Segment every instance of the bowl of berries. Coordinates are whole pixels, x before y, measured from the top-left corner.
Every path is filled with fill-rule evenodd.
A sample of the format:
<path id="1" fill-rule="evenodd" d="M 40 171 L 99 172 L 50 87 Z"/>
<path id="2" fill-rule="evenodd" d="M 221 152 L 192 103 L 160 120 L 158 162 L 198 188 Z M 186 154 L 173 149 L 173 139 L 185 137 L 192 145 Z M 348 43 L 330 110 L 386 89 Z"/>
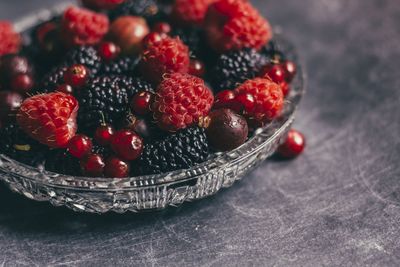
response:
<path id="1" fill-rule="evenodd" d="M 56 206 L 65 206 L 74 210 L 94 213 L 159 210 L 212 195 L 243 177 L 279 149 L 282 156 L 293 157 L 301 153 L 305 141 L 301 134 L 290 129 L 294 120 L 295 112 L 304 92 L 305 75 L 294 48 L 279 32 L 273 31 L 267 20 L 246 0 L 178 0 L 174 1 L 154 0 L 83 0 L 77 7 L 63 4 L 47 10 L 40 11 L 14 24 L 0 20 L 0 178 L 14 191 L 34 200 L 47 201 Z"/>

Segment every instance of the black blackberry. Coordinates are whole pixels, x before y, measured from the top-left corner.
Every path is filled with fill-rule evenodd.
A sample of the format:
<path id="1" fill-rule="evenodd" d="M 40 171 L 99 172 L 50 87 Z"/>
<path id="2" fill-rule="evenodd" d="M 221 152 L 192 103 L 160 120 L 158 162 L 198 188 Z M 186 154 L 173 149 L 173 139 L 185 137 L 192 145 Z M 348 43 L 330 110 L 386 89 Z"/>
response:
<path id="1" fill-rule="evenodd" d="M 140 60 L 140 58 L 139 57 L 135 58 L 129 57 L 124 57 L 116 59 L 110 62 L 104 63 L 101 68 L 101 74 L 106 75 L 126 75 L 130 76 L 134 73 L 135 69 L 138 64 Z"/>
<path id="2" fill-rule="evenodd" d="M 169 136 L 166 139 L 149 144 L 146 144 L 142 155 L 137 164 L 137 168 L 140 170 L 141 174 L 158 174 L 160 173 L 189 168 L 206 160 L 209 154 L 209 147 L 204 128 L 193 127 L 192 128 L 188 128 Z"/>
<path id="3" fill-rule="evenodd" d="M 155 90 L 152 84 L 140 78 L 134 78 L 131 85 L 132 85 L 133 88 L 132 89 L 128 91 L 128 97 L 131 98 L 135 93 L 140 92 L 144 92 L 144 91 L 148 92 L 155 93 Z"/>
<path id="4" fill-rule="evenodd" d="M 151 23 L 158 19 L 162 12 L 160 12 L 160 7 L 156 0 L 127 0 L 116 8 L 110 11 L 109 16 L 112 21 L 118 17 L 127 15 L 138 16 L 144 17 L 147 21 Z"/>
<path id="5" fill-rule="evenodd" d="M 234 89 L 238 84 L 242 83 L 247 80 L 255 77 L 260 71 L 262 67 L 268 63 L 268 59 L 264 56 L 259 53 L 256 50 L 247 48 L 242 50 L 238 51 L 229 52 L 221 55 L 218 59 L 214 68 L 211 73 L 213 83 L 215 91 L 218 91 L 228 89 Z"/>
<path id="6" fill-rule="evenodd" d="M 206 47 L 204 35 L 203 31 L 201 29 L 191 27 L 193 28 L 176 28 L 171 32 L 171 36 L 175 37 L 179 37 L 182 41 L 182 42 L 188 46 L 191 53 L 193 57 L 199 57 L 203 56 L 204 52 L 204 47 Z"/>
<path id="7" fill-rule="evenodd" d="M 44 75 L 39 86 L 32 91 L 35 93 L 45 93 L 52 92 L 56 89 L 58 85 L 60 85 L 64 83 L 64 74 L 67 68 L 67 65 L 61 65 L 52 69 L 51 71 Z"/>
<path id="8" fill-rule="evenodd" d="M 87 67 L 92 77 L 96 75 L 99 71 L 101 66 L 102 61 L 100 55 L 99 56 L 97 49 L 92 46 L 81 46 L 74 48 L 68 52 L 64 60 L 65 64 L 69 66 L 76 64 L 81 64 Z"/>
<path id="9" fill-rule="evenodd" d="M 286 58 L 283 47 L 277 42 L 273 40 L 271 40 L 267 45 L 262 48 L 260 52 L 265 56 L 271 61 L 276 62 L 281 62 L 285 60 Z"/>
<path id="10" fill-rule="evenodd" d="M 43 164 L 45 159 L 45 156 L 48 151 L 47 147 L 39 143 L 31 138 L 22 131 L 17 124 L 10 124 L 0 130 L 0 152 L 15 160 L 34 167 L 37 167 Z"/>
<path id="11" fill-rule="evenodd" d="M 78 97 L 80 108 L 78 114 L 78 124 L 79 130 L 89 134 L 103 122 L 109 123 L 113 125 L 116 122 L 123 116 L 128 108 L 128 104 L 131 96 L 138 92 L 135 86 L 135 82 L 133 78 L 122 76 L 100 76 L 94 78 L 88 82 L 88 84 L 78 92 Z"/>
<path id="12" fill-rule="evenodd" d="M 45 163 L 45 169 L 52 172 L 67 175 L 80 176 L 81 174 L 81 169 L 79 159 L 76 158 L 71 155 L 67 150 L 61 149 L 56 149 L 49 152 Z"/>

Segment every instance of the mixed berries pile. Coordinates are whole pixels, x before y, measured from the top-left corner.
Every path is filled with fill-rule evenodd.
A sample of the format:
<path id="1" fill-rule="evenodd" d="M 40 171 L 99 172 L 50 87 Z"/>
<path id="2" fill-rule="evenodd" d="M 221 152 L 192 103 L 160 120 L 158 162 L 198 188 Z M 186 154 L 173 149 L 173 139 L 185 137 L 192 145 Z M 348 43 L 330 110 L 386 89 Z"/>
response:
<path id="1" fill-rule="evenodd" d="M 123 177 L 160 173 L 189 168 L 207 160 L 213 152 L 232 150 L 244 144 L 256 128 L 264 126 L 280 116 L 293 79 L 296 74 L 296 65 L 286 57 L 274 40 L 270 25 L 247 0 L 81 0 L 82 7 L 69 7 L 61 15 L 39 25 L 30 32 L 29 42 L 23 43 L 21 35 L 15 32 L 11 23 L 0 21 L 0 152 L 16 160 L 35 167 L 42 166 L 47 170 L 68 175 L 99 177 Z M 279 150 L 283 157 L 295 157 L 304 149 L 304 136 L 294 130 Z"/>

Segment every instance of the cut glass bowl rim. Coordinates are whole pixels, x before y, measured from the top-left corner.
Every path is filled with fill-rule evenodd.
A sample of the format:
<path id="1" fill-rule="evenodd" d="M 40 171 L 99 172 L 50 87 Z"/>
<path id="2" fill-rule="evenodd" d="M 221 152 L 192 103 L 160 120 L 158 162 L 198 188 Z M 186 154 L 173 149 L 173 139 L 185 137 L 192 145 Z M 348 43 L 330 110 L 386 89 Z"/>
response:
<path id="1" fill-rule="evenodd" d="M 294 94 L 288 96 L 292 105 L 284 105 L 290 109 L 285 111 L 279 120 L 276 120 L 262 128 L 259 128 L 253 136 L 249 138 L 246 143 L 232 151 L 214 154 L 211 158 L 200 164 L 194 166 L 188 169 L 174 171 L 160 174 L 139 176 L 124 178 L 98 178 L 74 176 L 59 174 L 23 164 L 0 153 L 0 173 L 6 174 L 12 172 L 13 175 L 17 175 L 24 179 L 52 187 L 79 190 L 106 191 L 128 191 L 135 188 L 143 188 L 158 185 L 183 182 L 197 176 L 203 175 L 215 169 L 223 169 L 225 165 L 229 165 L 246 157 L 250 156 L 258 150 L 263 148 L 267 143 L 271 143 L 293 122 L 298 105 L 305 91 L 306 74 L 303 68 L 304 64 L 299 60 L 295 47 L 283 37 L 278 28 L 274 28 L 275 38 L 286 44 L 289 48 L 292 58 L 298 66 L 298 71 L 296 78 L 298 85 Z M 41 10 L 16 22 L 15 27 L 19 32 L 23 32 L 42 22 L 46 21 L 56 14 L 59 14 L 63 9 L 72 3 L 61 3 L 51 8 Z M 275 126 L 277 129 L 271 133 Z"/>

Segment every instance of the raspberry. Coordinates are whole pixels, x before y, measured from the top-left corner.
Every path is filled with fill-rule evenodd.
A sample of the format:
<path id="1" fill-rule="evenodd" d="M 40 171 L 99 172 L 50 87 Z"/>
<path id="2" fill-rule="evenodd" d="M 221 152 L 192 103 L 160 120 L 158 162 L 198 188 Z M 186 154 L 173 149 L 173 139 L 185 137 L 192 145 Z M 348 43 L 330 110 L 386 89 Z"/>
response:
<path id="1" fill-rule="evenodd" d="M 206 116 L 210 110 L 214 101 L 214 97 L 210 89 L 205 84 L 203 80 L 197 77 L 186 74 L 175 73 L 173 74 L 165 75 L 164 79 L 159 86 L 152 107 L 156 121 L 160 128 L 169 131 L 176 131 L 187 127 L 199 122 L 200 118 Z"/>
<path id="2" fill-rule="evenodd" d="M 164 139 L 159 141 L 153 142 L 145 146 L 143 153 L 137 164 L 141 174 L 157 174 L 177 170 L 189 168 L 206 160 L 209 154 L 209 146 L 204 128 L 194 127 L 187 128 L 176 133 L 168 136 Z"/>
<path id="3" fill-rule="evenodd" d="M 202 25 L 208 8 L 216 0 L 176 0 L 173 7 L 172 14 L 173 19 L 182 24 L 185 25 L 189 24 Z"/>
<path id="4" fill-rule="evenodd" d="M 167 73 L 171 73 L 175 72 L 180 73 L 187 73 L 189 69 L 190 62 L 189 51 L 188 47 L 182 43 L 182 42 L 179 38 L 175 38 L 165 37 L 158 42 L 150 44 L 148 48 L 144 50 L 143 54 L 140 68 L 142 73 L 145 78 L 156 83 L 160 82 L 162 80 L 162 76 Z"/>
<path id="5" fill-rule="evenodd" d="M 255 78 L 255 79 L 247 81 L 237 88 L 235 90 L 236 95 L 249 94 L 253 96 L 255 101 L 254 108 L 251 110 L 247 110 L 245 116 L 253 120 L 262 124 L 272 120 L 278 117 L 282 111 L 284 99 L 281 87 L 277 84 L 268 79 L 260 78 Z"/>
<path id="6" fill-rule="evenodd" d="M 247 80 L 256 77 L 264 65 L 268 63 L 268 59 L 264 56 L 260 54 L 254 49 L 245 48 L 245 49 L 238 51 L 233 51 L 223 54 L 218 58 L 214 68 L 212 72 L 214 89 L 218 91 L 229 89 L 234 89 L 237 85 L 242 83 Z"/>
<path id="7" fill-rule="evenodd" d="M 64 40 L 67 45 L 92 45 L 96 44 L 101 41 L 101 40 L 108 31 L 109 25 L 109 20 L 105 15 L 93 12 L 84 8 L 70 7 L 64 13 L 62 20 L 62 31 Z"/>
<path id="8" fill-rule="evenodd" d="M 205 25 L 206 30 L 209 43 L 215 50 L 222 52 L 232 50 L 239 50 L 245 47 L 251 48 L 260 49 L 271 39 L 272 33 L 270 25 L 249 2 L 241 0 L 220 0 L 209 8 L 206 18 Z"/>
<path id="9" fill-rule="evenodd" d="M 108 10 L 116 8 L 116 7 L 124 2 L 124 0 L 82 0 L 82 4 L 86 7 L 96 10 Z"/>
<path id="10" fill-rule="evenodd" d="M 54 148 L 65 147 L 69 141 L 75 134 L 77 129 L 76 118 L 78 107 L 78 102 L 73 96 L 58 92 L 56 93 L 52 93 L 33 96 L 25 100 L 22 104 L 17 116 L 17 121 L 22 130 L 31 137 L 41 143 Z"/>
<path id="11" fill-rule="evenodd" d="M 21 43 L 21 38 L 19 34 L 14 31 L 12 24 L 7 21 L 0 21 L 0 56 L 7 54 L 17 53 L 20 49 Z"/>

